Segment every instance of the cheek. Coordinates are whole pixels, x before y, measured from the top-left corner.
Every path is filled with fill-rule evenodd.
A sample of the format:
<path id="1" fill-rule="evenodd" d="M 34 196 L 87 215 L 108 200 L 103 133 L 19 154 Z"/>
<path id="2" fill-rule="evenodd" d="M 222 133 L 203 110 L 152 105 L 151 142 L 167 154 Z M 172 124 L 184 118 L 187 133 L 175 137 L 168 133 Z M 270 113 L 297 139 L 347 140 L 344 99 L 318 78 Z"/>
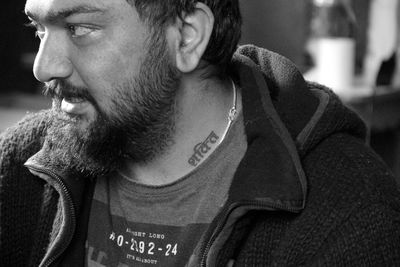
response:
<path id="1" fill-rule="evenodd" d="M 109 100 L 115 95 L 115 88 L 118 88 L 128 80 L 133 78 L 138 74 L 140 65 L 140 56 L 129 49 L 117 49 L 113 48 L 105 49 L 97 49 L 98 53 L 93 50 L 85 54 L 80 53 L 77 60 L 76 69 L 80 77 L 95 99 L 100 107 L 109 109 L 111 104 Z"/>

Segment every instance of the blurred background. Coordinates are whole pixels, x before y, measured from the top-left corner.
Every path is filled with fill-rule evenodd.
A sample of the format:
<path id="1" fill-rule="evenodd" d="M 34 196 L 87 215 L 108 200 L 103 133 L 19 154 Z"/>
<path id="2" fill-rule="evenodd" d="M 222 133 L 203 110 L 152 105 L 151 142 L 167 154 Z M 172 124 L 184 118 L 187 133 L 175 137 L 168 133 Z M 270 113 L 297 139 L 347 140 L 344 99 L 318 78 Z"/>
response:
<path id="1" fill-rule="evenodd" d="M 282 54 L 294 62 L 308 79 L 329 85 L 341 97 L 345 104 L 359 113 L 369 128 L 368 142 L 382 157 L 399 178 L 400 176 L 400 67 L 399 28 L 400 0 L 240 0 L 244 22 L 241 43 L 252 43 Z M 23 26 L 28 22 L 23 12 L 25 0 L 4 1 L 0 10 L 0 80 L 0 132 L 17 122 L 27 113 L 50 107 L 50 100 L 41 96 L 41 86 L 32 76 L 32 64 L 39 44 L 32 30 Z"/>

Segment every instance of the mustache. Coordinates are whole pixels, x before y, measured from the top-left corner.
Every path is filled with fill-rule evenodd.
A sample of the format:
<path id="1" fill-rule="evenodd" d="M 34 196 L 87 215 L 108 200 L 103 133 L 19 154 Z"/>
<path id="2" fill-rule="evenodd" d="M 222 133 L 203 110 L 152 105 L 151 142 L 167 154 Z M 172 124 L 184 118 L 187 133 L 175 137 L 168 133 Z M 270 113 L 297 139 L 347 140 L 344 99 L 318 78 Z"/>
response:
<path id="1" fill-rule="evenodd" d="M 52 97 L 50 98 L 61 100 L 65 98 L 67 99 L 76 98 L 81 98 L 86 100 L 94 104 L 96 103 L 93 97 L 89 92 L 89 90 L 85 87 L 81 87 L 75 86 L 68 82 L 64 80 L 52 80 L 44 85 L 43 92 L 44 95 L 47 96 Z"/>

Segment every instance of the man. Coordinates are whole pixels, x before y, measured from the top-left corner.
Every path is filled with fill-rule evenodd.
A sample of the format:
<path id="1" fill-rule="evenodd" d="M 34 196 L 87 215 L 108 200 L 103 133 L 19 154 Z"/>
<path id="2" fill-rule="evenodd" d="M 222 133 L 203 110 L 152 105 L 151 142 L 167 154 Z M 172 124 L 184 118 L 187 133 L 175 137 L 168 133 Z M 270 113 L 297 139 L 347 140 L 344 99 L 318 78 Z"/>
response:
<path id="1" fill-rule="evenodd" d="M 400 201 L 393 177 L 373 152 L 364 145 L 365 127 L 358 117 L 342 105 L 335 95 L 322 86 L 306 83 L 295 67 L 287 60 L 268 51 L 249 45 L 236 50 L 241 24 L 238 2 L 234 0 L 174 0 L 135 1 L 115 0 L 27 0 L 25 10 L 41 42 L 34 66 L 34 76 L 46 85 L 45 92 L 53 97 L 53 109 L 28 116 L 16 126 L 3 133 L 0 140 L 1 266 L 206 266 L 395 265 L 400 263 Z"/>

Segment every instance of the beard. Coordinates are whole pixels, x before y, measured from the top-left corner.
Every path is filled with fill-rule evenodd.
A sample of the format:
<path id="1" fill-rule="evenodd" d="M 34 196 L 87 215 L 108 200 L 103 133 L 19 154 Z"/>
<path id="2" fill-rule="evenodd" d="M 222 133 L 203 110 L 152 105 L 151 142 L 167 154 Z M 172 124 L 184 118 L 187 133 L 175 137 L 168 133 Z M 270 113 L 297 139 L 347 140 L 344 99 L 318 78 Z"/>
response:
<path id="1" fill-rule="evenodd" d="M 110 111 L 107 113 L 102 110 L 86 88 L 73 86 L 64 80 L 54 80 L 47 84 L 44 93 L 53 97 L 52 120 L 48 128 L 46 140 L 43 148 L 52 160 L 55 165 L 63 171 L 74 170 L 86 176 L 93 176 L 105 174 L 120 168 L 126 158 L 134 162 L 147 162 L 164 152 L 173 142 L 172 136 L 175 129 L 176 103 L 176 96 L 179 85 L 180 73 L 172 63 L 168 51 L 165 39 L 161 34 L 153 35 L 150 39 L 149 47 L 137 75 L 129 78 L 112 88 L 113 93 L 110 97 Z M 78 98 L 87 100 L 94 106 L 97 112 L 96 118 L 83 128 L 80 124 L 82 117 L 69 115 L 61 111 L 61 102 L 63 98 Z"/>

